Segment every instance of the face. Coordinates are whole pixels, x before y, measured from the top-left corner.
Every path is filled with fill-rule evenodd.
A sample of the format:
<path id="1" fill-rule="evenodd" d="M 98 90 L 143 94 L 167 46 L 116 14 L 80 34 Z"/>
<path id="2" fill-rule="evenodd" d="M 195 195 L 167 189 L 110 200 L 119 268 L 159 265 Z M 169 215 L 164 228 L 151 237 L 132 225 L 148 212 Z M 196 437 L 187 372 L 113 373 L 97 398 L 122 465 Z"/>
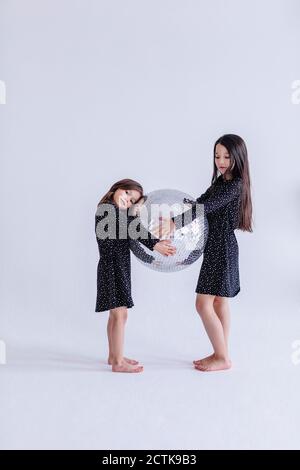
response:
<path id="1" fill-rule="evenodd" d="M 142 196 L 136 204 L 132 208 L 131 216 L 132 215 L 136 216 L 141 214 L 140 213 L 142 207 L 145 202 L 144 196 L 143 198 Z"/>
<path id="2" fill-rule="evenodd" d="M 215 151 L 215 163 L 219 171 L 223 174 L 227 171 L 231 164 L 230 157 L 226 147 L 220 144 L 217 144 Z"/>
<path id="3" fill-rule="evenodd" d="M 128 209 L 140 199 L 141 195 L 140 191 L 134 190 L 119 189 L 115 191 L 113 198 L 114 201 L 117 206 L 123 209 Z"/>

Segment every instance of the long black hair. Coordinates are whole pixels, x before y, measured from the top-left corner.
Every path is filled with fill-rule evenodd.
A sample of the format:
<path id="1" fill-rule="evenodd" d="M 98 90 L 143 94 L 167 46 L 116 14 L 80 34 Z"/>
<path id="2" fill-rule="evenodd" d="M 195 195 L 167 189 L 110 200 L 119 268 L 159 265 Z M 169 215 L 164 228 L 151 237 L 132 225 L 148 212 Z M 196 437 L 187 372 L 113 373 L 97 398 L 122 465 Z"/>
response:
<path id="1" fill-rule="evenodd" d="M 246 145 L 244 141 L 240 136 L 233 134 L 225 134 L 218 139 L 214 145 L 213 156 L 214 168 L 213 166 L 212 186 L 218 177 L 218 170 L 215 162 L 216 146 L 219 144 L 223 145 L 228 151 L 230 158 L 230 165 L 227 171 L 230 172 L 233 178 L 239 177 L 243 180 L 240 209 L 238 229 L 244 231 L 253 232 L 252 225 L 252 210 L 251 189 L 251 185 L 249 167 L 248 154 Z"/>

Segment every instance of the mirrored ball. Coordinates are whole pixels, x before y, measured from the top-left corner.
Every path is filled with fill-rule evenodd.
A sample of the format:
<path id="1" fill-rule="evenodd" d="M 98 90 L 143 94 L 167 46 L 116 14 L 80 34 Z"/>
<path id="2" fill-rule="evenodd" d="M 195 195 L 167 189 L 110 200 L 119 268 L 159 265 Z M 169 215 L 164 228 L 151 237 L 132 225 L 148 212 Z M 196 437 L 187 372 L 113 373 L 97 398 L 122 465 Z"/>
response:
<path id="1" fill-rule="evenodd" d="M 130 246 L 132 251 L 141 263 L 153 270 L 164 272 L 172 272 L 184 269 L 196 261 L 203 253 L 207 239 L 208 233 L 208 222 L 204 210 L 203 204 L 197 204 L 197 216 L 192 222 L 186 213 L 186 220 L 183 226 L 171 231 L 165 231 L 165 223 L 170 220 L 170 217 L 176 216 L 189 211 L 196 202 L 194 198 L 183 192 L 171 189 L 161 189 L 149 193 L 145 201 L 140 207 L 140 217 L 142 225 L 157 238 L 164 239 L 169 239 L 176 248 L 176 254 L 171 256 L 165 256 L 157 252 L 156 250 L 152 251 L 136 240 L 130 240 Z M 171 227 L 167 223 L 166 227 Z"/>

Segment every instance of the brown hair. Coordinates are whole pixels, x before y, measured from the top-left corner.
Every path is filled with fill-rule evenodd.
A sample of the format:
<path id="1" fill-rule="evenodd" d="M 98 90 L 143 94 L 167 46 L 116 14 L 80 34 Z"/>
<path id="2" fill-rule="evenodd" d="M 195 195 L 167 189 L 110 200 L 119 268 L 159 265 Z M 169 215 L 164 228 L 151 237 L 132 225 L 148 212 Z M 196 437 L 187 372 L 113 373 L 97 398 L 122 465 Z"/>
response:
<path id="1" fill-rule="evenodd" d="M 109 190 L 102 198 L 99 202 L 98 205 L 102 203 L 107 203 L 112 202 L 112 199 L 114 194 L 118 189 L 131 190 L 136 190 L 141 193 L 141 197 L 143 197 L 143 188 L 140 183 L 137 182 L 131 179 L 123 179 L 113 184 Z"/>
<path id="2" fill-rule="evenodd" d="M 249 167 L 247 148 L 243 139 L 237 135 L 231 134 L 226 134 L 221 137 L 215 142 L 213 158 L 214 166 L 212 181 L 212 184 L 217 180 L 217 167 L 215 163 L 215 153 L 217 144 L 223 145 L 227 150 L 230 156 L 231 164 L 228 170 L 232 175 L 233 177 L 240 177 L 242 180 L 242 189 L 240 209 L 238 226 L 237 228 L 243 231 L 253 232 L 252 225 L 252 214 L 251 187 Z"/>

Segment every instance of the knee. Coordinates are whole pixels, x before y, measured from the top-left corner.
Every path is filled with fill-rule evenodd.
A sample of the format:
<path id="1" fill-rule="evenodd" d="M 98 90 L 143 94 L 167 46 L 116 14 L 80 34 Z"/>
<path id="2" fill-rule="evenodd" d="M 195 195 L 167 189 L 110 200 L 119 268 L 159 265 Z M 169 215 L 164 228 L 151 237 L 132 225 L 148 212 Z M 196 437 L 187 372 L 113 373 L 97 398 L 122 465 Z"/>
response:
<path id="1" fill-rule="evenodd" d="M 196 310 L 200 317 L 202 318 L 205 316 L 210 315 L 212 310 L 213 310 L 213 301 L 209 299 L 210 300 L 205 299 L 201 298 L 203 299 L 197 299 L 196 302 Z"/>
<path id="2" fill-rule="evenodd" d="M 199 314 L 201 318 L 202 317 L 205 311 L 205 305 L 204 303 L 200 301 L 196 301 L 196 310 L 198 314 Z"/>
<path id="3" fill-rule="evenodd" d="M 227 306 L 227 298 L 218 296 L 216 296 L 213 303 L 214 308 L 222 308 Z"/>
<path id="4" fill-rule="evenodd" d="M 110 317 L 114 322 L 117 321 L 121 321 L 125 323 L 127 320 L 128 316 L 127 309 L 122 307 L 118 307 L 120 308 L 112 309 L 110 312 Z"/>

